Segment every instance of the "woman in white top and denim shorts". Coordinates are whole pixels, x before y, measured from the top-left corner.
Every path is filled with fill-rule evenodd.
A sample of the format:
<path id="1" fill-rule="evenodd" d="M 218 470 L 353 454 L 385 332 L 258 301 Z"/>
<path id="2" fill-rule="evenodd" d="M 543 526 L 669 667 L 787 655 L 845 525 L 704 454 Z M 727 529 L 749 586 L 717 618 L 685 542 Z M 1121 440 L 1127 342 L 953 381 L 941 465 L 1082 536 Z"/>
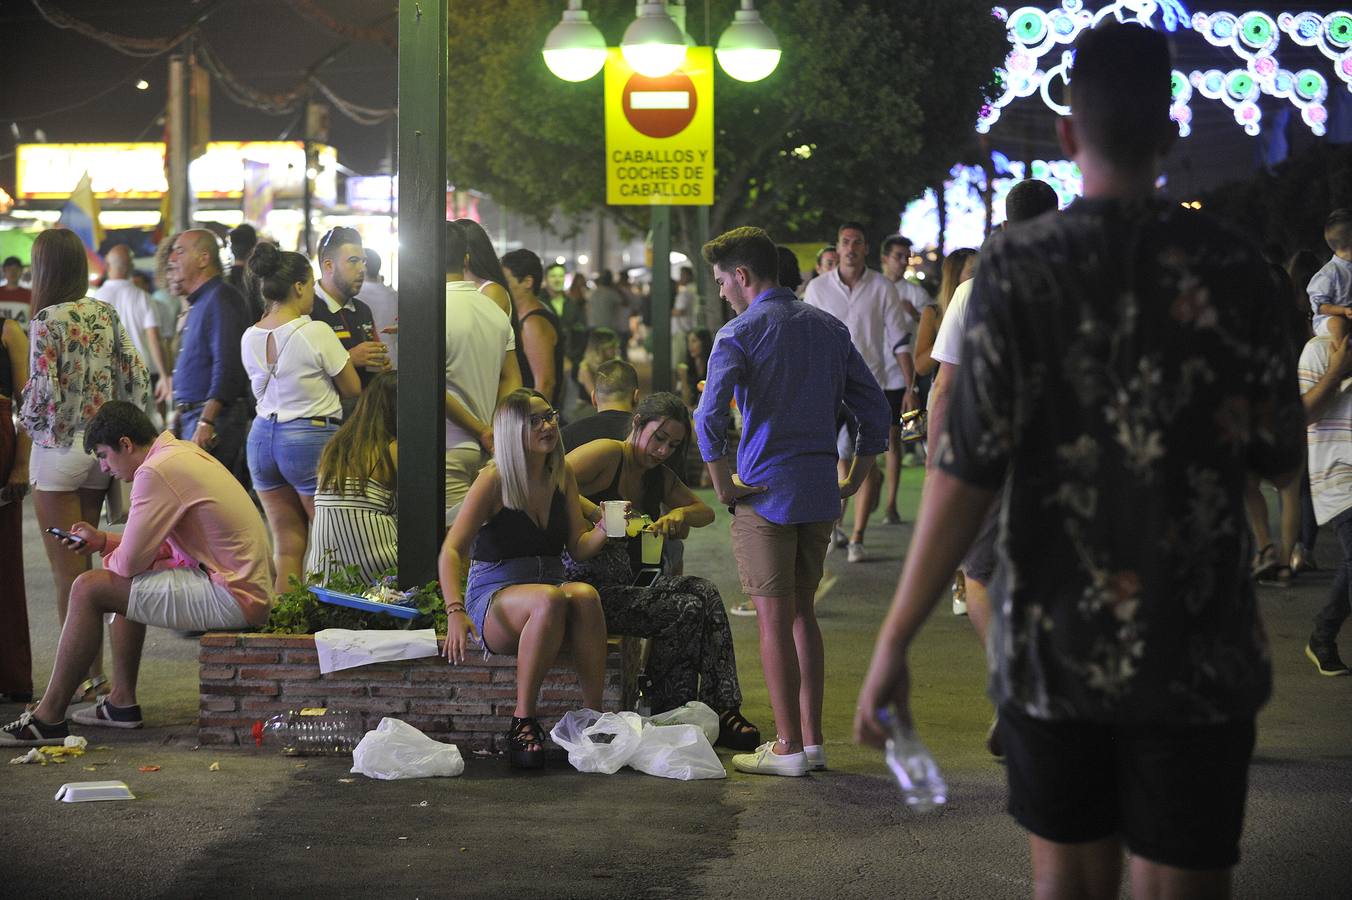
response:
<path id="1" fill-rule="evenodd" d="M 250 474 L 272 532 L 276 573 L 275 591 L 286 592 L 291 576 L 301 577 L 306 550 L 320 453 L 341 422 L 341 397 L 356 396 L 360 391 L 360 381 L 347 352 L 329 325 L 308 318 L 315 300 L 313 271 L 306 257 L 263 241 L 255 249 L 247 262 L 253 290 L 260 292 L 266 308 L 263 318 L 244 333 L 241 343 L 243 361 L 256 402 L 256 417 L 249 432 L 247 451 Z"/>

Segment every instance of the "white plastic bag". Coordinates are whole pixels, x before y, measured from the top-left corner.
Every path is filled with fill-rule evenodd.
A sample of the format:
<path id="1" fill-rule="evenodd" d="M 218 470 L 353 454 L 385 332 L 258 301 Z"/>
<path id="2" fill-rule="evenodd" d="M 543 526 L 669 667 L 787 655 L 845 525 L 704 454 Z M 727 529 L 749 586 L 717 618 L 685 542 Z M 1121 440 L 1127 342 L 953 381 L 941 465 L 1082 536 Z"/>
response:
<path id="1" fill-rule="evenodd" d="M 433 740 L 415 727 L 396 718 L 384 717 L 375 730 L 367 732 L 353 751 L 353 773 L 359 773 L 371 778 L 386 780 L 432 777 L 453 777 L 463 774 L 465 764 L 458 747 Z"/>
<path id="2" fill-rule="evenodd" d="M 649 720 L 653 725 L 666 726 L 685 724 L 696 725 L 701 729 L 711 745 L 716 742 L 720 731 L 719 716 L 711 707 L 699 701 L 690 701 L 680 707 L 652 716 Z"/>
<path id="3" fill-rule="evenodd" d="M 633 712 L 601 713 L 586 708 L 567 712 L 549 733 L 554 742 L 567 751 L 569 761 L 579 772 L 613 774 L 624 766 L 637 748 L 642 736 L 643 720 Z"/>
<path id="4" fill-rule="evenodd" d="M 627 762 L 632 768 L 650 775 L 685 781 L 726 777 L 726 771 L 705 734 L 698 726 L 691 724 L 664 725 L 646 724 L 643 729 L 640 744 Z"/>

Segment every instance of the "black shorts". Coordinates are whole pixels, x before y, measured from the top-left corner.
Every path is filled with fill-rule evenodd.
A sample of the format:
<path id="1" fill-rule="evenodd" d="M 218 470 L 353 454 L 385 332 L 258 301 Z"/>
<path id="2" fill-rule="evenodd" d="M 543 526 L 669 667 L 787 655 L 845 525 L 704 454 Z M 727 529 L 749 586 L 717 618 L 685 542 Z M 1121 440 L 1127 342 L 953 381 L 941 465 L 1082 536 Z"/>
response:
<path id="1" fill-rule="evenodd" d="M 891 418 L 890 421 L 890 427 L 894 428 L 899 427 L 899 421 L 902 409 L 903 400 L 906 392 L 904 388 L 895 390 L 884 390 L 885 397 L 889 405 Z"/>
<path id="2" fill-rule="evenodd" d="M 965 576 L 986 587 L 991 583 L 997 560 L 997 551 L 996 547 L 999 530 L 1000 501 L 997 499 L 990 510 L 978 533 L 963 559 L 960 566 Z"/>
<path id="3" fill-rule="evenodd" d="M 1253 719 L 1217 725 L 1185 726 L 1160 725 L 1118 726 L 1078 721 L 1050 721 L 1031 718 L 1005 705 L 1000 708 L 998 732 L 1005 751 L 1009 789 L 1008 811 L 1027 831 L 1050 842 L 1072 844 L 1119 836 L 1131 853 L 1155 863 L 1189 870 L 1227 869 L 1237 864 L 1247 790 L 1247 772 L 1256 737 Z"/>

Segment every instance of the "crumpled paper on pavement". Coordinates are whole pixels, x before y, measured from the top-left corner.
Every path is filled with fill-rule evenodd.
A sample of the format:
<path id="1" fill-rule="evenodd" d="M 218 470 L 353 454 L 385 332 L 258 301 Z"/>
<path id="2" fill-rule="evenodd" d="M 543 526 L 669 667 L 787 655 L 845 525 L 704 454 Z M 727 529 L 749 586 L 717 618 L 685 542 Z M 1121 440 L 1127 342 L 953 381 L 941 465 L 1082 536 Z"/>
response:
<path id="1" fill-rule="evenodd" d="M 345 629 L 324 629 L 314 635 L 320 672 L 324 673 L 376 663 L 436 656 L 439 652 L 434 628 L 413 631 L 360 631 Z"/>
<path id="2" fill-rule="evenodd" d="M 82 736 L 68 735 L 61 746 L 32 747 L 27 753 L 9 760 L 9 765 L 28 764 L 48 765 L 48 762 L 65 763 L 64 757 L 78 757 L 84 754 L 88 744 L 87 739 Z"/>

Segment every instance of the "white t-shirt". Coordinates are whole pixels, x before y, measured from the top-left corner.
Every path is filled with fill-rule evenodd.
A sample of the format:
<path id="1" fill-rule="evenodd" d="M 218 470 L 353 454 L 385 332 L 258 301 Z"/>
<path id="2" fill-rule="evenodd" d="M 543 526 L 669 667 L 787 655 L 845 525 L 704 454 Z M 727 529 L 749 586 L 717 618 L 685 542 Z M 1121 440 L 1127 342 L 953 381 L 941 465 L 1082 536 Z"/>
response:
<path id="1" fill-rule="evenodd" d="M 931 355 L 934 360 L 952 365 L 960 365 L 962 344 L 966 329 L 968 301 L 971 293 L 974 279 L 968 279 L 956 288 L 938 329 Z"/>
<path id="2" fill-rule="evenodd" d="M 133 345 L 145 364 L 149 374 L 160 374 L 148 349 L 145 328 L 160 328 L 160 323 L 157 312 L 148 295 L 128 279 L 108 279 L 94 294 L 95 298 L 112 306 L 116 311 L 122 326 L 126 331 Z"/>
<path id="3" fill-rule="evenodd" d="M 915 337 L 918 326 L 918 315 L 929 295 L 924 289 L 904 278 L 892 283 L 897 293 L 898 302 L 907 301 L 916 309 L 916 316 L 911 316 L 902 302 L 902 314 L 906 333 L 909 339 L 899 346 L 892 348 L 893 352 L 888 354 L 885 360 L 889 390 L 897 390 L 889 385 L 896 384 L 905 386 L 905 379 L 896 357 L 897 352 L 914 356 Z"/>
<path id="4" fill-rule="evenodd" d="M 510 319 L 495 302 L 480 292 L 473 282 L 457 281 L 446 283 L 446 359 L 445 372 L 446 388 L 479 420 L 490 424 L 497 401 L 498 387 L 505 358 L 516 349 Z M 446 450 L 479 447 L 477 436 L 463 429 L 448 418 L 446 424 Z"/>
<path id="5" fill-rule="evenodd" d="M 350 362 L 349 354 L 329 326 L 304 315 L 270 330 L 251 325 L 245 332 L 240 343 L 243 360 L 257 404 L 257 415 L 265 417 L 275 414 L 279 423 L 304 418 L 341 416 L 341 402 L 332 380 Z M 271 374 L 267 359 L 267 340 L 271 333 L 275 343 L 275 361 Z"/>
<path id="6" fill-rule="evenodd" d="M 886 359 L 894 356 L 906 337 L 905 316 L 895 287 L 879 272 L 867 268 L 853 289 L 846 287 L 837 269 L 810 281 L 804 296 L 804 302 L 830 313 L 846 325 L 856 348 L 880 386 L 886 390 L 897 390 L 906 387 L 894 360 L 894 372 L 890 378 Z"/>
<path id="7" fill-rule="evenodd" d="M 1336 397 L 1319 420 L 1307 426 L 1308 463 L 1312 502 L 1317 522 L 1322 525 L 1352 507 L 1352 385 L 1345 380 Z M 1298 363 L 1299 388 L 1302 394 L 1312 389 L 1327 371 L 1333 340 L 1330 336 L 1316 336 L 1305 345 Z"/>

